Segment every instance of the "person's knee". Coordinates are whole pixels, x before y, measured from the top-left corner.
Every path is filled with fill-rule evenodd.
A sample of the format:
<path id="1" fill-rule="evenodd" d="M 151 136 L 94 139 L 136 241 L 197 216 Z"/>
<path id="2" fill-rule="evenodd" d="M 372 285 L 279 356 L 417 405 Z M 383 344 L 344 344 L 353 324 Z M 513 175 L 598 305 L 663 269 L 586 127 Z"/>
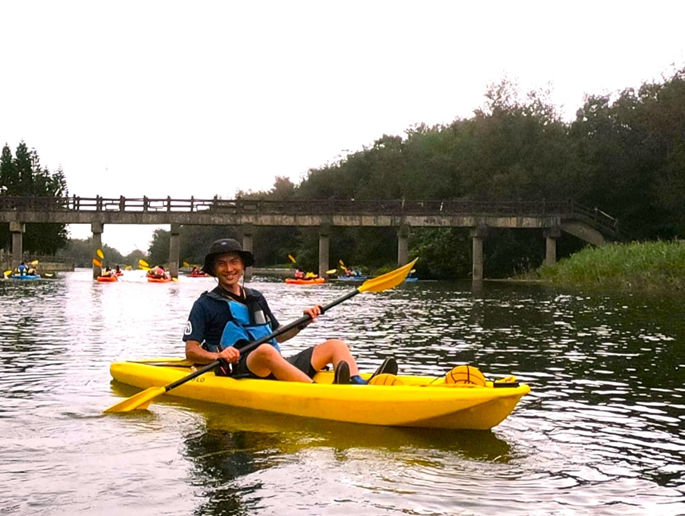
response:
<path id="1" fill-rule="evenodd" d="M 250 357 L 257 360 L 261 363 L 270 363 L 282 357 L 279 353 L 272 345 L 266 344 L 262 344 L 250 354 Z"/>
<path id="2" fill-rule="evenodd" d="M 343 341 L 338 339 L 330 339 L 315 347 L 315 354 L 322 354 L 326 356 L 329 361 L 336 355 L 343 353 L 349 353 L 349 348 L 347 344 Z"/>
<path id="3" fill-rule="evenodd" d="M 337 339 L 332 339 L 328 341 L 333 348 L 337 350 L 349 350 L 347 343 L 341 340 Z"/>

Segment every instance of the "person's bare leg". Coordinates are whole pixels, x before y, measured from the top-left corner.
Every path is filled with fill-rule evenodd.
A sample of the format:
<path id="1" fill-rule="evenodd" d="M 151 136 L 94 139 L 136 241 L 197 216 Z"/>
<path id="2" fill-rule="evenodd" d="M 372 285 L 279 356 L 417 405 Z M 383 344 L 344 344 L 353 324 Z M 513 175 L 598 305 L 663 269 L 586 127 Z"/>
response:
<path id="1" fill-rule="evenodd" d="M 267 377 L 272 373 L 278 380 L 308 383 L 312 383 L 312 380 L 307 375 L 285 360 L 273 346 L 265 344 L 260 346 L 254 351 L 250 353 L 247 359 L 247 365 L 250 371 L 254 374 L 261 377 Z"/>
<path id="2" fill-rule="evenodd" d="M 334 368 L 341 360 L 347 361 L 350 368 L 350 375 L 354 376 L 359 374 L 358 366 L 347 345 L 344 341 L 337 339 L 330 339 L 314 347 L 311 361 L 314 368 L 319 371 L 329 364 L 333 364 Z"/>

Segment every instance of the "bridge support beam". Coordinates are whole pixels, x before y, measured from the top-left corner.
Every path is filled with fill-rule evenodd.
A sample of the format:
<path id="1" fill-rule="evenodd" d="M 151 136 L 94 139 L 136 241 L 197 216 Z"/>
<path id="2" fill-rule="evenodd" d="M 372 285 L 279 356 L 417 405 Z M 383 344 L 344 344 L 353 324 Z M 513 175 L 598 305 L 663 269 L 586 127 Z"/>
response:
<path id="1" fill-rule="evenodd" d="M 172 278 L 178 278 L 179 272 L 180 246 L 180 224 L 170 224 L 170 237 L 169 260 L 169 270 Z"/>
<path id="2" fill-rule="evenodd" d="M 408 261 L 408 248 L 409 226 L 405 224 L 401 224 L 397 232 L 398 236 L 398 266 L 404 266 Z"/>
<path id="3" fill-rule="evenodd" d="M 559 226 L 555 227 L 549 228 L 544 231 L 544 236 L 546 240 L 546 246 L 545 265 L 550 266 L 556 264 L 557 260 L 556 245 L 556 241 L 561 235 L 561 230 Z"/>
<path id="4" fill-rule="evenodd" d="M 10 221 L 10 231 L 12 235 L 12 271 L 23 261 L 23 233 L 25 230 L 25 223 L 14 221 Z"/>
<path id="5" fill-rule="evenodd" d="M 326 272 L 329 268 L 330 256 L 329 257 L 330 249 L 330 224 L 324 223 L 319 226 L 319 253 L 318 276 L 325 278 L 328 276 Z"/>
<path id="6" fill-rule="evenodd" d="M 250 223 L 242 224 L 242 235 L 243 233 L 242 244 L 243 250 L 246 251 L 253 252 L 253 245 L 254 225 Z M 244 274 L 244 281 L 250 281 L 252 278 L 252 267 L 246 267 Z"/>
<path id="7" fill-rule="evenodd" d="M 472 281 L 476 282 L 484 280 L 484 274 L 483 241 L 487 234 L 487 227 L 483 224 L 479 224 L 478 227 L 470 229 L 470 235 L 472 239 Z"/>
<path id="8" fill-rule="evenodd" d="M 92 255 L 97 256 L 96 251 L 102 248 L 102 234 L 104 230 L 104 224 L 100 222 L 91 222 L 92 244 L 94 247 Z M 92 275 L 93 279 L 97 279 L 97 277 L 102 273 L 102 268 L 97 266 L 94 262 L 92 265 Z"/>

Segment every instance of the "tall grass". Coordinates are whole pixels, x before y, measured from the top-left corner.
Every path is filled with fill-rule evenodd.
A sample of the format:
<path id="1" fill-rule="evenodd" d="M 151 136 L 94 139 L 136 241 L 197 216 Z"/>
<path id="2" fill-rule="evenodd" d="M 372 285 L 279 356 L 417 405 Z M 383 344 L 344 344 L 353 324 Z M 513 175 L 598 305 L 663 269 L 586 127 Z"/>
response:
<path id="1" fill-rule="evenodd" d="M 598 247 L 587 248 L 552 266 L 544 266 L 537 271 L 541 279 L 558 285 L 592 287 L 627 290 L 685 290 L 685 241 L 665 242 L 653 242 L 622 244 L 609 244 Z"/>

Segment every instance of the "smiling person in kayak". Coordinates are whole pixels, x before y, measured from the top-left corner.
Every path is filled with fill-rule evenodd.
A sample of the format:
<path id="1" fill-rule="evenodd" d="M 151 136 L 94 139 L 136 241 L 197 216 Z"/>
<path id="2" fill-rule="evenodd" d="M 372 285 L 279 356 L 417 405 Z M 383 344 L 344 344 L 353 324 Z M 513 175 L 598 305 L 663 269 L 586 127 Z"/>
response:
<path id="1" fill-rule="evenodd" d="M 220 359 L 232 365 L 232 376 L 242 378 L 258 378 L 311 383 L 314 375 L 330 363 L 335 367 L 335 383 L 367 383 L 359 375 L 358 368 L 346 343 L 337 339 L 330 339 L 286 359 L 281 355 L 278 343 L 286 341 L 299 333 L 299 329 L 295 328 L 243 355 L 239 350 L 242 346 L 272 333 L 279 325 L 262 294 L 239 284 L 246 268 L 255 263 L 252 253 L 243 250 L 239 242 L 233 239 L 219 239 L 212 244 L 206 256 L 202 271 L 218 279 L 218 286 L 211 291 L 203 293 L 194 303 L 189 316 L 183 338 L 186 344 L 186 358 L 194 363 L 207 364 Z M 313 321 L 322 313 L 319 305 L 303 310 Z"/>

